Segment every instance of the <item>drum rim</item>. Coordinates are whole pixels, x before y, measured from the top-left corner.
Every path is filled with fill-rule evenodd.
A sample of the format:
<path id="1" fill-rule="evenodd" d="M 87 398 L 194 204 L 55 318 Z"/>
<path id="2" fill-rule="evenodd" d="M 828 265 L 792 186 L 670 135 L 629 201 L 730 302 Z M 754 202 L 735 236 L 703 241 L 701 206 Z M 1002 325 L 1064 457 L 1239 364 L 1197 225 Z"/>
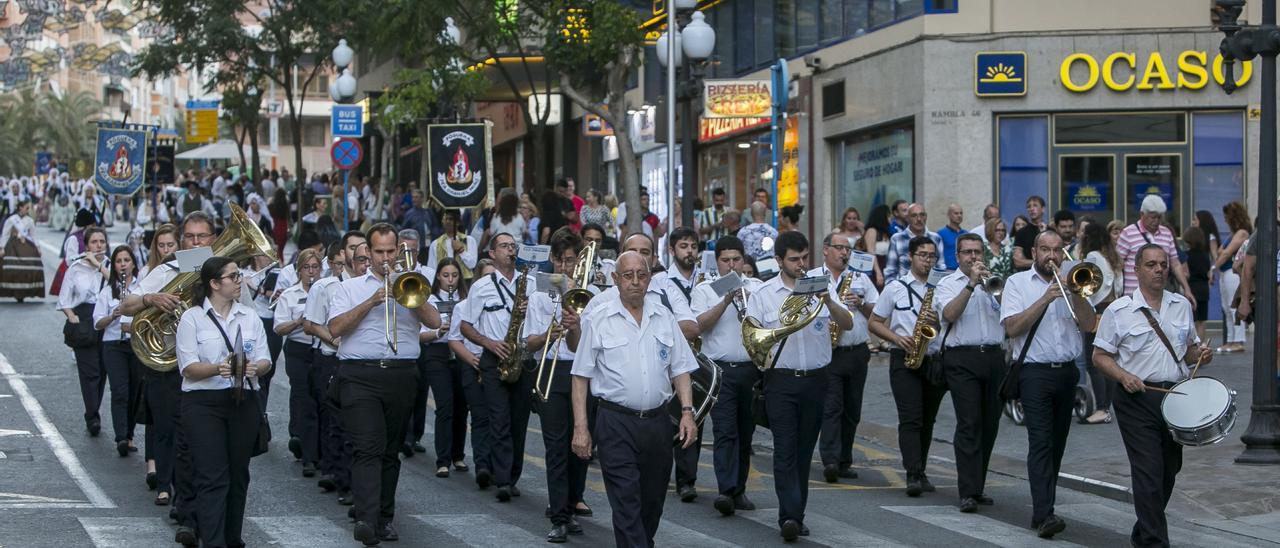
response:
<path id="1" fill-rule="evenodd" d="M 1225 390 L 1227 397 L 1226 404 L 1222 410 L 1212 418 L 1206 420 L 1200 424 L 1187 426 L 1174 424 L 1169 418 L 1166 410 L 1170 400 L 1167 395 L 1161 402 L 1161 415 L 1169 429 L 1174 430 L 1193 433 L 1213 426 L 1227 416 L 1231 410 L 1236 407 L 1236 393 L 1222 381 L 1212 376 L 1200 376 L 1192 378 L 1185 379 L 1173 385 L 1172 390 L 1176 391 L 1178 387 L 1190 382 L 1203 379 L 1215 382 Z"/>

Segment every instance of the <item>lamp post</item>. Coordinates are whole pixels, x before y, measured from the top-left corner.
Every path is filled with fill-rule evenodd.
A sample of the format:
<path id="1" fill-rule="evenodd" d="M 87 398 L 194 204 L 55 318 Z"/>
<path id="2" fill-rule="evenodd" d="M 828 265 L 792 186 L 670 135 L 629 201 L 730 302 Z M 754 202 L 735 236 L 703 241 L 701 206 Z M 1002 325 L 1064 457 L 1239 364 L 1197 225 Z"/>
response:
<path id="1" fill-rule="evenodd" d="M 349 66 L 353 60 L 354 52 L 348 45 L 345 39 L 341 39 L 338 45 L 332 52 L 332 59 L 336 67 L 341 71 L 341 75 L 330 84 L 329 90 L 331 98 L 337 103 L 349 103 L 354 98 L 358 82 L 352 74 Z M 343 229 L 348 230 L 350 226 L 349 221 L 349 180 L 350 170 L 346 168 L 343 172 L 343 194 L 341 198 L 343 206 Z"/>
<path id="2" fill-rule="evenodd" d="M 1254 351 L 1253 394 L 1248 430 L 1240 437 L 1247 447 L 1235 460 L 1242 464 L 1280 464 L 1280 406 L 1277 402 L 1276 337 L 1276 263 L 1272 258 L 1276 256 L 1277 142 L 1277 127 L 1276 58 L 1280 51 L 1280 29 L 1276 25 L 1276 0 L 1262 0 L 1262 24 L 1245 27 L 1237 22 L 1246 0 L 1216 0 L 1222 11 L 1220 27 L 1225 36 L 1220 45 L 1226 68 L 1226 77 L 1222 87 L 1229 94 L 1236 89 L 1234 63 L 1261 56 L 1261 115 L 1258 190 L 1258 225 L 1255 237 L 1257 264 L 1254 287 L 1256 291 L 1255 322 L 1257 326 Z"/>
<path id="3" fill-rule="evenodd" d="M 696 103 L 702 92 L 702 70 L 706 61 L 710 58 L 715 46 L 715 31 L 705 21 L 705 15 L 699 11 L 692 11 L 683 30 L 669 24 L 669 28 L 676 28 L 674 44 L 670 43 L 667 33 L 663 33 L 655 44 L 658 62 L 668 69 L 669 82 L 668 93 L 668 124 L 674 134 L 674 109 L 677 104 L 682 107 L 681 133 L 683 137 L 681 146 L 682 190 L 683 197 L 681 211 L 682 226 L 693 227 L 694 221 L 693 199 L 698 193 L 697 180 L 695 123 Z M 668 140 L 669 169 L 668 178 L 670 191 L 668 218 L 672 218 L 677 212 L 671 210 L 674 206 L 674 136 Z M 675 12 L 696 7 L 696 1 L 675 2 Z M 680 80 L 670 79 L 677 67 L 682 68 Z"/>

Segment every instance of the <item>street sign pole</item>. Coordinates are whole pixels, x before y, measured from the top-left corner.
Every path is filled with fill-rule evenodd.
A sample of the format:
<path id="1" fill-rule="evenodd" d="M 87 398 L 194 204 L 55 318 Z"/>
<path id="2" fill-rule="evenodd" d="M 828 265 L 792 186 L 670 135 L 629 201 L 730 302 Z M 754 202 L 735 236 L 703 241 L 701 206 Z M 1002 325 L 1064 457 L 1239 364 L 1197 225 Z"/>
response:
<path id="1" fill-rule="evenodd" d="M 349 192 L 349 181 L 350 169 L 343 170 L 343 194 L 342 198 L 343 208 L 343 232 L 350 230 L 349 217 L 349 202 L 348 198 Z"/>

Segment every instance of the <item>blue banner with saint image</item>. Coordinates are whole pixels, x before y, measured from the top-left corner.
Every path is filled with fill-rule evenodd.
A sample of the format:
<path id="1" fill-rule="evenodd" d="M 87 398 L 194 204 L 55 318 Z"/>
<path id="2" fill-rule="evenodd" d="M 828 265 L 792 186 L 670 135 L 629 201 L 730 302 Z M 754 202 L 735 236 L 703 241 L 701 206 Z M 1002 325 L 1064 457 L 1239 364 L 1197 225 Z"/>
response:
<path id="1" fill-rule="evenodd" d="M 94 181 L 101 190 L 108 194 L 128 196 L 135 194 L 145 182 L 148 130 L 141 129 L 101 126 L 98 129 L 96 154 L 94 165 Z"/>

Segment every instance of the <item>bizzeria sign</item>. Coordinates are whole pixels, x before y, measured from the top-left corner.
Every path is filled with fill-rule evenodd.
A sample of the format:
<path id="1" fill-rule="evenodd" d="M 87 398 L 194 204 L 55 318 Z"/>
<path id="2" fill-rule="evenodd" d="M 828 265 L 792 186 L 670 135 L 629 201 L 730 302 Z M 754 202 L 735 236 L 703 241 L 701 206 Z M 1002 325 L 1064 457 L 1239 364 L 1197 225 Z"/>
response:
<path id="1" fill-rule="evenodd" d="M 1185 89 L 1198 90 L 1205 88 L 1211 80 L 1221 86 L 1226 80 L 1224 60 L 1221 54 L 1215 55 L 1211 61 L 1206 51 L 1186 50 L 1167 60 L 1158 52 L 1152 52 L 1144 56 L 1130 52 L 1115 52 L 1100 58 L 1088 53 L 1074 53 L 1064 58 L 1060 65 L 1059 72 L 1061 85 L 1069 91 L 1080 93 L 1092 91 L 1100 83 L 1107 88 L 1117 92 Z M 1252 78 L 1253 64 L 1245 60 L 1237 71 L 1236 82 L 1238 86 L 1243 86 Z"/>

